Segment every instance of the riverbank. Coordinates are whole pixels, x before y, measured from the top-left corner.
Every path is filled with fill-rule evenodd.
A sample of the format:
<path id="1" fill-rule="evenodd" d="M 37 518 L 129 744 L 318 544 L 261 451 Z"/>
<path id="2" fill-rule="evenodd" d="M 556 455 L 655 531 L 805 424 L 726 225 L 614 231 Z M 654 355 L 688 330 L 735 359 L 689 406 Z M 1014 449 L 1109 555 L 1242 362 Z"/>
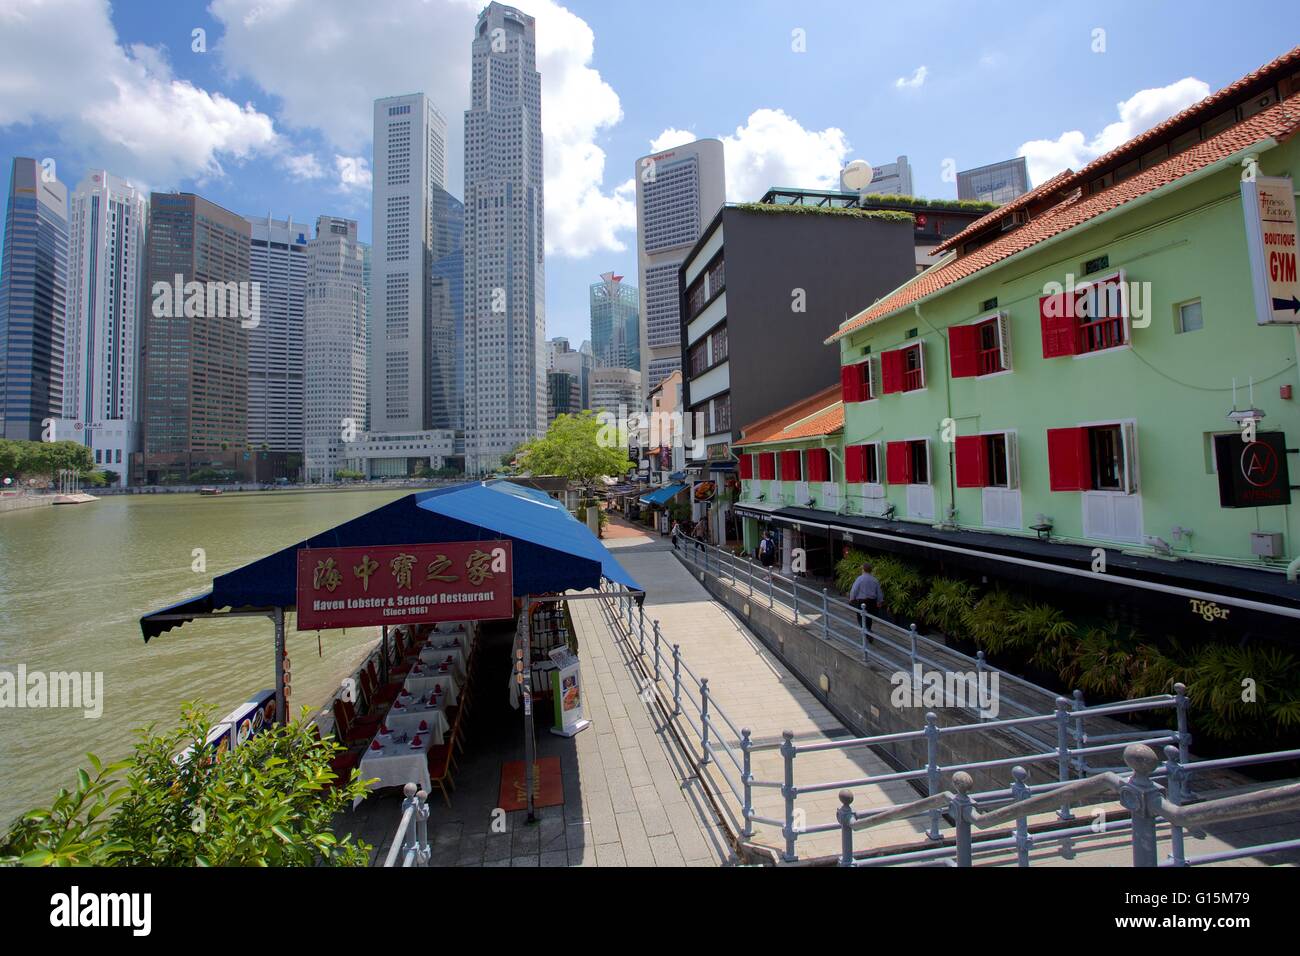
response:
<path id="1" fill-rule="evenodd" d="M 55 495 L 15 495 L 0 497 L 0 514 L 25 510 L 34 508 L 51 506 L 54 502 Z"/>

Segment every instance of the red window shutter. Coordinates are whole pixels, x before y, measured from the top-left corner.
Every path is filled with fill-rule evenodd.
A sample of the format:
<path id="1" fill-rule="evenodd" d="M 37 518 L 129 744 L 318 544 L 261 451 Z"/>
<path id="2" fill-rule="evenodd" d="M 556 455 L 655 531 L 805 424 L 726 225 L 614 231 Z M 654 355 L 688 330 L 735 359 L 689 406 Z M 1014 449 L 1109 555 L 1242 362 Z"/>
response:
<path id="1" fill-rule="evenodd" d="M 1091 464 L 1087 428 L 1072 427 L 1047 430 L 1050 485 L 1051 491 L 1081 491 L 1091 488 Z"/>
<path id="2" fill-rule="evenodd" d="M 775 453 L 763 453 L 758 456 L 759 460 L 760 480 L 775 480 Z"/>
<path id="3" fill-rule="evenodd" d="M 753 456 L 748 454 L 742 454 L 739 459 L 739 477 L 743 480 L 749 480 L 753 478 Z"/>
<path id="4" fill-rule="evenodd" d="M 895 393 L 903 391 L 904 377 L 904 350 L 899 349 L 881 353 L 882 391 L 885 394 Z"/>
<path id="5" fill-rule="evenodd" d="M 857 365 L 847 365 L 841 367 L 841 378 L 842 400 L 846 403 L 858 402 L 862 400 L 858 390 L 860 379 Z"/>
<path id="6" fill-rule="evenodd" d="M 985 441 L 983 436 L 957 436 L 955 446 L 955 456 L 956 486 L 961 487 L 984 487 L 986 480 Z"/>
<path id="7" fill-rule="evenodd" d="M 899 441 L 886 443 L 886 471 L 888 484 L 910 484 L 912 477 L 912 466 L 910 450 L 910 443 L 906 441 Z"/>
<path id="8" fill-rule="evenodd" d="M 829 480 L 829 452 L 825 449 L 811 449 L 807 451 L 807 463 L 806 472 L 808 482 L 823 482 Z"/>
<path id="9" fill-rule="evenodd" d="M 863 445 L 853 445 L 845 447 L 845 480 L 849 483 L 859 483 L 865 481 L 867 472 L 866 466 L 868 447 Z"/>
<path id="10" fill-rule="evenodd" d="M 1078 352 L 1078 339 L 1073 295 L 1062 293 L 1058 295 L 1041 297 L 1039 301 L 1043 357 L 1049 358 L 1073 355 Z"/>
<path id="11" fill-rule="evenodd" d="M 950 364 L 952 377 L 973 377 L 979 375 L 980 326 L 973 325 L 951 326 L 949 333 Z"/>
<path id="12" fill-rule="evenodd" d="M 800 455 L 799 451 L 783 451 L 781 454 L 781 479 L 784 481 L 797 481 L 801 480 Z"/>

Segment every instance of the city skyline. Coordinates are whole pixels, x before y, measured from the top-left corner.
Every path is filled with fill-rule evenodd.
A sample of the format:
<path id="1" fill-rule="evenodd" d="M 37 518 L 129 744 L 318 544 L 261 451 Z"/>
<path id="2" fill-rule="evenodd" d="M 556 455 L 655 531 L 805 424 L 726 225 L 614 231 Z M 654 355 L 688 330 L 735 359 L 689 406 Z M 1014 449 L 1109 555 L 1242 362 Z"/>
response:
<path id="1" fill-rule="evenodd" d="M 1170 18 L 1167 5 L 1099 4 L 1086 24 L 1053 10 L 1001 21 L 998 35 L 971 42 L 975 12 L 955 7 L 941 24 L 926 24 L 935 53 L 891 48 L 863 67 L 829 8 L 800 10 L 796 17 L 776 3 L 758 3 L 743 23 L 729 22 L 724 10 L 691 10 L 695 37 L 666 36 L 673 10 L 627 32 L 617 7 L 581 1 L 562 8 L 548 2 L 520 8 L 539 19 L 539 62 L 546 102 L 584 104 L 583 116 L 561 123 L 563 113 L 542 108 L 552 165 L 548 170 L 549 334 L 585 338 L 587 277 L 611 267 L 634 276 L 636 242 L 630 171 L 635 157 L 691 139 L 722 137 L 728 149 L 729 198 L 755 200 L 771 185 L 832 186 L 841 161 L 857 158 L 880 164 L 906 153 L 922 196 L 955 198 L 955 182 L 944 180 L 946 159 L 965 170 L 1005 159 L 1029 146 L 1031 181 L 1042 182 L 1042 169 L 1080 163 L 1278 54 L 1281 46 L 1236 23 L 1225 23 L 1213 41 L 1197 34 L 1195 14 Z M 296 45 L 304 28 L 295 9 L 258 21 L 245 0 L 152 9 L 69 0 L 32 12 L 30 34 L 15 26 L 0 42 L 17 75 L 10 93 L 0 95 L 0 155 L 54 158 L 62 181 L 75 184 L 92 168 L 106 168 L 149 189 L 195 191 L 232 210 L 273 210 L 305 223 L 324 213 L 357 218 L 360 241 L 372 242 L 370 110 L 374 98 L 422 90 L 450 117 L 468 103 L 469 55 L 463 40 L 479 10 L 446 0 L 410 23 L 400 46 L 433 43 L 438 57 L 371 54 L 362 29 L 326 29 L 345 14 L 342 7 L 322 3 L 312 14 L 328 37 L 328 57 L 351 64 L 336 76 L 284 67 L 283 44 Z M 128 82 L 146 116 L 175 105 L 174 132 L 162 143 L 113 135 L 74 119 L 56 64 L 83 51 L 110 77 L 139 69 L 149 80 Z M 679 68 L 648 77 L 642 51 L 658 43 L 680 49 Z M 451 130 L 448 143 L 449 192 L 462 198 L 460 132 Z M 1018 108 L 997 124 L 979 120 L 985 104 L 1014 97 Z M 191 92 L 196 118 L 168 99 L 171 80 Z M 699 86 L 719 55 L 731 66 L 719 78 Z M 899 29 L 918 26 L 922 11 L 903 11 Z M 1300 13 L 1283 9 L 1281 28 L 1300 24 Z M 848 68 L 861 78 L 843 90 L 837 79 Z M 707 50 L 706 35 L 724 39 L 722 50 Z M 204 29 L 203 52 L 193 50 L 195 29 Z M 795 30 L 803 31 L 803 53 L 795 53 Z"/>

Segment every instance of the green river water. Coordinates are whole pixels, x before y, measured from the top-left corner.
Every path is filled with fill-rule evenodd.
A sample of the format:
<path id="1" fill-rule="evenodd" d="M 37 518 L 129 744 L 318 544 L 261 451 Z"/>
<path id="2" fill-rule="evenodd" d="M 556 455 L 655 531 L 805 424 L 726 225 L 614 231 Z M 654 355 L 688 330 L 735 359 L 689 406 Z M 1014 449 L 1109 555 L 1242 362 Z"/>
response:
<path id="1" fill-rule="evenodd" d="M 140 615 L 207 589 L 213 577 L 400 497 L 410 491 L 278 492 L 261 494 L 112 496 L 85 505 L 46 507 L 0 514 L 0 670 L 103 672 L 103 716 L 88 720 L 81 710 L 0 707 L 0 828 L 25 809 L 48 804 L 60 786 L 71 784 L 87 750 L 107 760 L 129 754 L 135 728 L 154 722 L 172 727 L 184 700 L 202 700 L 222 716 L 255 692 L 274 685 L 273 629 L 269 619 L 198 620 L 144 643 L 137 623 Z M 286 636 L 293 670 L 292 710 L 319 706 L 377 636 L 377 629 L 322 632 L 320 656 L 315 632 L 295 632 L 290 615 Z M 201 574 L 192 569 L 195 548 L 204 549 L 207 569 Z"/>

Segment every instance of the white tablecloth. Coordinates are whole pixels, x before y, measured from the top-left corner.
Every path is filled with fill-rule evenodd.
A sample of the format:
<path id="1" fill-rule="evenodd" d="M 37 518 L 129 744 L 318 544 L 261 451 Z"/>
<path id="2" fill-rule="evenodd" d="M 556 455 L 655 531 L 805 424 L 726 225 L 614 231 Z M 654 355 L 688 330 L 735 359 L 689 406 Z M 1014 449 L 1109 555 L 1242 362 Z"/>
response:
<path id="1" fill-rule="evenodd" d="M 439 687 L 444 696 L 443 705 L 448 707 L 457 703 L 459 695 L 459 682 L 451 671 L 443 673 L 437 672 L 424 675 L 409 674 L 404 684 L 404 690 L 409 692 L 416 697 L 422 697 Z"/>
<path id="2" fill-rule="evenodd" d="M 408 713 L 390 711 L 383 722 L 391 731 L 408 734 L 413 737 L 418 733 L 422 736 L 427 734 L 431 736 L 433 746 L 445 743 L 445 736 L 449 728 L 447 718 L 441 709 L 418 709 L 412 708 Z M 427 730 L 421 730 L 419 725 L 423 722 L 427 725 Z"/>
<path id="3" fill-rule="evenodd" d="M 452 672 L 459 680 L 463 681 L 466 673 L 464 648 L 459 647 L 450 647 L 441 649 L 426 647 L 419 653 L 419 660 L 429 667 L 437 665 L 449 660 L 452 665 Z"/>
<path id="4" fill-rule="evenodd" d="M 368 746 L 358 766 L 359 778 L 365 780 L 374 778 L 374 782 L 369 785 L 372 790 L 391 787 L 403 787 L 408 783 L 413 782 L 427 793 L 431 790 L 431 780 L 428 772 L 427 755 L 429 748 L 437 742 L 432 734 L 420 734 L 420 747 L 412 748 L 409 742 L 398 742 L 379 738 L 385 745 L 382 750 L 377 751 Z M 358 798 L 354 803 L 354 807 L 362 801 Z"/>

